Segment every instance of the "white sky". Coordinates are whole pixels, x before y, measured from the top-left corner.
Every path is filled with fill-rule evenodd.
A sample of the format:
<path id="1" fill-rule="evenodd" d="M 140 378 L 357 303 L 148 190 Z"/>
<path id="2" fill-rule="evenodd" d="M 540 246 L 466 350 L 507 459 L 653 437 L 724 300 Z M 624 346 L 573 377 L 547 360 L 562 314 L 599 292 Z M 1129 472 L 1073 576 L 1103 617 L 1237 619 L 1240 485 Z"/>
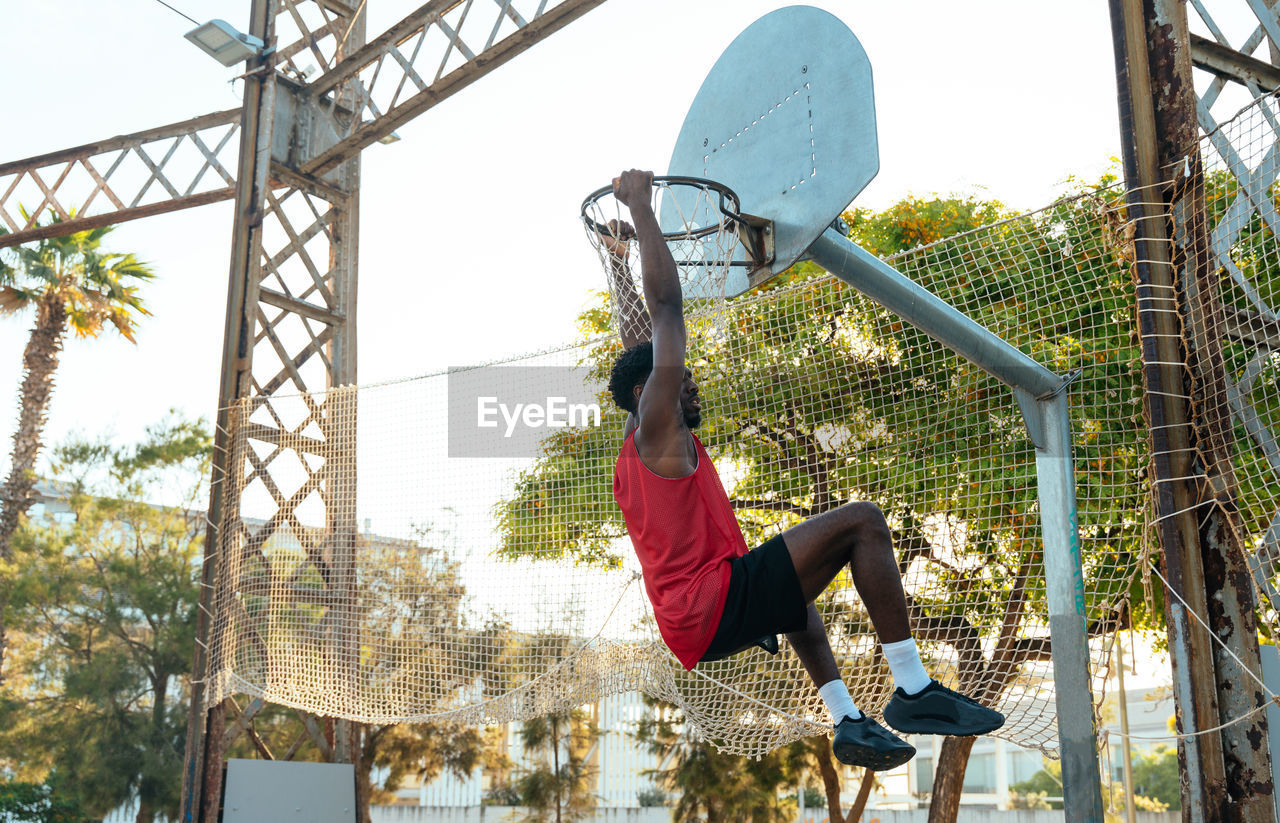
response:
<path id="1" fill-rule="evenodd" d="M 361 383 L 406 376 L 539 348 L 572 338 L 574 318 L 602 276 L 575 216 L 583 196 L 628 166 L 664 169 L 688 104 L 715 58 L 739 31 L 782 3 L 777 0 L 612 0 L 400 130 L 402 142 L 366 150 L 360 236 L 359 371 Z M 1095 178 L 1118 152 L 1113 58 L 1106 4 L 1100 0 L 1066 5 L 1007 0 L 968 2 L 814 2 L 842 18 L 861 40 L 875 71 L 881 171 L 857 202 L 880 208 L 909 193 L 956 192 L 997 198 L 1021 209 L 1049 203 L 1069 174 Z M 234 75 L 181 38 L 191 24 L 151 0 L 26 2 L 0 0 L 8 126 L 0 131 L 0 160 L 17 159 L 239 105 L 239 87 L 227 82 Z M 192 415 L 211 415 L 216 400 L 232 212 L 226 203 L 125 224 L 109 238 L 113 247 L 137 251 L 160 275 L 145 293 L 155 317 L 145 319 L 136 348 L 112 335 L 100 341 L 68 341 L 47 429 L 52 443 L 74 430 L 132 438 L 174 406 Z M 0 319 L 0 391 L 16 391 L 30 316 Z M 177 0 L 173 4 L 198 20 L 221 17 L 245 30 L 249 1 Z M 368 0 L 370 37 L 416 7 L 417 0 Z M 0 418 L 5 464 L 14 420 L 11 411 Z"/>

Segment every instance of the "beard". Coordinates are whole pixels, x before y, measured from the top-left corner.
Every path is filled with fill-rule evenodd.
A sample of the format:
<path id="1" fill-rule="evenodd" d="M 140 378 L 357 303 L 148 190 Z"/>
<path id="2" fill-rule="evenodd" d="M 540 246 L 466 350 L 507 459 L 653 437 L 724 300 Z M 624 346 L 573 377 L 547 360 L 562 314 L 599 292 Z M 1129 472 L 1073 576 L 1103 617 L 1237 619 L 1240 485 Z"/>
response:
<path id="1" fill-rule="evenodd" d="M 688 429 L 695 429 L 700 423 L 701 419 L 701 415 L 700 411 L 694 410 L 684 410 L 684 421 Z"/>

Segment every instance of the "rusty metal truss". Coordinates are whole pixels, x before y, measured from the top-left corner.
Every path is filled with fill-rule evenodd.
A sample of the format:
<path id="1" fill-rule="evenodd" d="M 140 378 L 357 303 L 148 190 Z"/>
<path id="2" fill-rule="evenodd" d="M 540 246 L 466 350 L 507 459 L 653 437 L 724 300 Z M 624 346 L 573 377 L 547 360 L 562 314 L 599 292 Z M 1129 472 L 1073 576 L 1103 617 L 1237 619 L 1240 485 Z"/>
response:
<path id="1" fill-rule="evenodd" d="M 338 139 L 331 145 L 316 148 L 300 169 L 312 175 L 323 175 L 352 153 L 390 134 L 395 129 L 605 1 L 601 0 L 526 0 L 432 0 L 324 74 L 308 87 L 328 116 Z"/>
<path id="2" fill-rule="evenodd" d="M 281 0 L 275 22 L 279 46 L 273 56 L 277 77 L 270 176 L 273 187 L 293 185 L 327 197 L 339 193 L 326 176 L 365 148 L 604 2 L 600 0 L 435 0 L 423 6 L 370 43 L 358 47 L 350 24 L 356 7 L 336 0 Z M 8 233 L 0 237 L 1 247 L 233 198 L 240 109 L 234 109 L 23 160 L 0 164 L 0 226 Z M 36 225 L 51 212 L 64 222 L 55 228 Z M 305 80 L 318 69 L 322 73 L 309 84 Z"/>
<path id="3" fill-rule="evenodd" d="M 429 3 L 366 45 L 363 6 L 334 0 L 254 0 L 251 32 L 276 49 L 268 59 L 249 61 L 237 159 L 235 221 L 211 507 L 183 798 L 184 818 L 216 821 L 225 751 L 238 736 L 245 734 L 262 757 L 292 757 L 308 739 L 328 761 L 352 762 L 359 756 L 361 731 L 356 723 L 298 713 L 304 729 L 283 753 L 272 753 L 253 725 L 264 704 L 257 699 L 241 709 L 233 697 L 205 700 L 228 652 L 211 637 L 231 635 L 232 645 L 250 649 L 263 644 L 267 631 L 243 607 L 256 575 L 278 576 L 266 546 L 283 542 L 299 547 L 303 561 L 289 573 L 327 581 L 313 602 L 324 609 L 323 630 L 338 636 L 353 602 L 358 531 L 355 523 L 356 409 L 352 394 L 326 390 L 356 382 L 356 302 L 361 150 L 598 5 L 605 0 L 470 0 Z M 344 665 L 335 659 L 336 676 L 341 680 Z M 245 436 L 228 438 L 234 427 Z"/>
<path id="4" fill-rule="evenodd" d="M 234 109 L 23 160 L 0 164 L 0 227 L 9 233 L 0 236 L 0 248 L 64 234 L 233 198 L 236 138 L 241 110 Z M 46 225 L 50 211 L 64 222 L 53 226 Z"/>
<path id="5" fill-rule="evenodd" d="M 1202 72 L 1197 78 L 1197 115 L 1202 132 L 1225 166 L 1235 187 L 1235 194 L 1210 230 L 1214 260 L 1226 273 L 1239 298 L 1235 307 L 1228 306 L 1226 337 L 1247 352 L 1247 361 L 1228 388 L 1228 401 L 1237 424 L 1247 433 L 1250 445 L 1280 482 L 1280 444 L 1273 429 L 1278 422 L 1259 412 L 1250 398 L 1259 378 L 1280 351 L 1280 318 L 1275 295 L 1265 294 L 1233 258 L 1231 251 L 1246 228 L 1258 220 L 1275 236 L 1280 236 L 1280 213 L 1276 208 L 1272 190 L 1280 176 L 1280 105 L 1273 94 L 1280 88 L 1280 9 L 1273 0 L 1237 0 L 1234 6 L 1246 6 L 1257 24 L 1239 46 L 1232 43 L 1204 0 L 1190 0 L 1190 5 L 1212 38 L 1191 36 L 1193 64 Z M 1256 583 L 1274 611 L 1280 612 L 1280 593 L 1274 583 L 1280 570 L 1280 506 L 1262 534 L 1251 564 Z M 1243 88 L 1256 100 L 1257 126 L 1248 133 L 1226 126 L 1238 107 L 1224 102 L 1222 93 L 1233 84 Z M 1257 130 L 1263 130 L 1265 151 L 1245 153 L 1245 144 L 1258 145 Z"/>

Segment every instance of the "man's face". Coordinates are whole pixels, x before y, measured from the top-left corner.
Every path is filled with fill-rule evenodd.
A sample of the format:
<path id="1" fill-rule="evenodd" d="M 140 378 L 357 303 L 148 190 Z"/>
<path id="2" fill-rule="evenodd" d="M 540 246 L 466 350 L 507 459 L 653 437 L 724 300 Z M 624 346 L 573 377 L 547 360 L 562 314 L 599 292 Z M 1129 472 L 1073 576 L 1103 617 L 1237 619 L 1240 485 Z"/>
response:
<path id="1" fill-rule="evenodd" d="M 682 415 L 687 428 L 694 429 L 699 425 L 701 418 L 701 405 L 698 387 L 689 369 L 685 367 L 680 395 L 680 402 Z M 637 407 L 645 384 L 638 384 L 635 391 Z"/>
<path id="2" fill-rule="evenodd" d="M 686 426 L 692 430 L 699 425 L 701 418 L 701 404 L 697 385 L 694 381 L 691 371 L 686 368 L 681 393 L 681 406 Z"/>

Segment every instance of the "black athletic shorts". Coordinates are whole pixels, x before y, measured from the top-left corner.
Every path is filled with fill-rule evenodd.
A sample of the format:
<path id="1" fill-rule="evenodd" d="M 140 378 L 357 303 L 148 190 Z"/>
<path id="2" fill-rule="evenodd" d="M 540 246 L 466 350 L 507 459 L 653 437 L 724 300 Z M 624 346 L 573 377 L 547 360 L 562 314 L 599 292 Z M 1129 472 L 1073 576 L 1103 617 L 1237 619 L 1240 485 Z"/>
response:
<path id="1" fill-rule="evenodd" d="M 763 636 L 788 633 L 803 630 L 807 624 L 807 603 L 783 536 L 778 535 L 731 562 L 731 577 L 724 609 L 717 631 L 704 657 L 720 657 L 748 646 Z"/>

